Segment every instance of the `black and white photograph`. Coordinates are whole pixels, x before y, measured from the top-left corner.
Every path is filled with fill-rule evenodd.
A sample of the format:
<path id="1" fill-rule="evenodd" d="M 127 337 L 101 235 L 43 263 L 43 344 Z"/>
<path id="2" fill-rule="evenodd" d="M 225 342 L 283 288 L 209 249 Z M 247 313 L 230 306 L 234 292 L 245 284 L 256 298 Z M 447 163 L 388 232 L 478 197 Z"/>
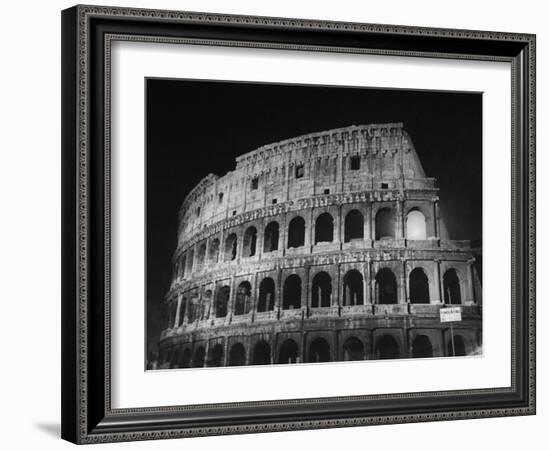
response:
<path id="1" fill-rule="evenodd" d="M 150 370 L 307 363 L 483 356 L 482 311 L 482 92 L 441 91 L 184 79 L 149 78 L 145 80 L 146 118 L 146 368 Z"/>

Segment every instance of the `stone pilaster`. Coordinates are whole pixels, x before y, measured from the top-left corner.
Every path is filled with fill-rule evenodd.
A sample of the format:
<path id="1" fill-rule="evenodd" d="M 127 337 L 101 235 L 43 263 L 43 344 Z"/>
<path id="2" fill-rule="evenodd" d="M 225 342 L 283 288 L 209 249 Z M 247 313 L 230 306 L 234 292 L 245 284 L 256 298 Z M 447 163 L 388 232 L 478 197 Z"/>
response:
<path id="1" fill-rule="evenodd" d="M 278 268 L 277 272 L 276 281 L 276 288 L 274 305 L 274 309 L 277 313 L 277 318 L 279 318 L 281 309 L 282 307 L 282 299 L 283 291 L 282 270 Z"/>
<path id="2" fill-rule="evenodd" d="M 310 310 L 312 306 L 311 302 L 312 298 L 312 288 L 310 278 L 311 280 L 310 271 L 310 266 L 305 267 L 305 274 L 304 278 L 305 288 L 305 301 L 302 301 L 302 306 L 305 305 L 306 307 L 306 311 L 308 317 L 310 314 Z"/>
<path id="3" fill-rule="evenodd" d="M 465 300 L 465 305 L 472 305 L 476 304 L 475 286 L 474 265 L 474 261 L 475 260 L 471 259 L 467 261 L 467 272 L 468 296 Z"/>
<path id="4" fill-rule="evenodd" d="M 369 259 L 364 265 L 363 272 L 363 301 L 365 305 L 372 303 L 372 295 L 370 287 L 369 289 L 371 278 L 372 278 L 371 271 L 371 263 Z"/>
<path id="5" fill-rule="evenodd" d="M 399 199 L 396 202 L 396 212 L 395 216 L 396 224 L 396 238 L 401 239 L 405 238 L 404 221 L 404 208 L 403 201 Z"/>
<path id="6" fill-rule="evenodd" d="M 440 216 L 439 205 L 438 200 L 434 200 L 433 202 L 432 215 L 433 213 L 432 220 L 432 233 L 435 238 L 441 238 L 440 233 Z"/>
<path id="7" fill-rule="evenodd" d="M 177 304 L 174 324 L 174 328 L 178 328 L 180 324 L 180 311 L 182 299 L 182 293 L 178 294 Z"/>
<path id="8" fill-rule="evenodd" d="M 227 308 L 226 323 L 231 323 L 234 307 L 236 295 L 235 282 L 235 276 L 233 275 L 231 276 L 230 287 L 230 294 L 228 303 Z"/>
<path id="9" fill-rule="evenodd" d="M 408 291 L 407 286 L 406 263 L 403 259 L 399 265 L 398 286 L 398 303 L 402 304 L 409 303 L 407 293 Z"/>
<path id="10" fill-rule="evenodd" d="M 436 259 L 434 264 L 435 268 L 434 273 L 434 284 L 436 296 L 432 297 L 430 303 L 435 304 L 439 304 L 443 303 L 442 287 L 441 272 L 440 264 L 441 264 L 440 260 Z"/>

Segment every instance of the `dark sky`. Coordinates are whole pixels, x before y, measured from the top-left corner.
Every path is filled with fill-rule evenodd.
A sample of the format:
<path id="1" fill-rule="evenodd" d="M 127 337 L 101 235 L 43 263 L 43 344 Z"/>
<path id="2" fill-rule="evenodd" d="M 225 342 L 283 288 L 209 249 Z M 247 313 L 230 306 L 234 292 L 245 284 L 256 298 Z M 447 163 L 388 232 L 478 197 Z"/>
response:
<path id="1" fill-rule="evenodd" d="M 149 344 L 157 341 L 163 312 L 162 301 L 169 287 L 172 272 L 171 257 L 175 249 L 178 210 L 186 194 L 208 173 L 222 175 L 234 168 L 234 158 L 263 145 L 308 133 L 353 125 L 401 121 L 411 137 L 427 176 L 437 178 L 441 200 L 440 204 L 451 239 L 481 239 L 482 95 L 478 93 L 462 93 L 318 86 L 161 79 L 147 79 L 146 83 L 147 179 L 147 334 Z"/>

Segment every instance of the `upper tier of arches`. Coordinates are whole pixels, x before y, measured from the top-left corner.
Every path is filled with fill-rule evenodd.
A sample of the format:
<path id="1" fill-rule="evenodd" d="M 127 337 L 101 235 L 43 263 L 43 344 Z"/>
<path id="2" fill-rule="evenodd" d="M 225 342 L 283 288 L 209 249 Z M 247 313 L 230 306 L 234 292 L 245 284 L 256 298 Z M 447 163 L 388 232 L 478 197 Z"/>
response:
<path id="1" fill-rule="evenodd" d="M 340 206 L 326 206 L 300 211 L 293 211 L 276 216 L 260 218 L 219 231 L 196 242 L 177 254 L 174 260 L 173 283 L 190 278 L 219 264 L 239 264 L 243 262 L 292 255 L 358 249 L 372 247 L 395 247 L 432 248 L 439 245 L 440 231 L 437 202 L 416 200 L 407 202 L 352 203 Z"/>

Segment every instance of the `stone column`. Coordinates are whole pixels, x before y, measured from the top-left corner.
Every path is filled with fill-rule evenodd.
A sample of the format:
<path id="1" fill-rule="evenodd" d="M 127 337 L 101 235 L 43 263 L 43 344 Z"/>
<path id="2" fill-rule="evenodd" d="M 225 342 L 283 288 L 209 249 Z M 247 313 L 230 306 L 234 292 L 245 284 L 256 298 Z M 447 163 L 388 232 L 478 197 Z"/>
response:
<path id="1" fill-rule="evenodd" d="M 306 311 L 306 316 L 310 315 L 311 306 L 312 292 L 310 280 L 310 266 L 306 266 L 305 271 L 304 281 L 305 285 L 305 301 L 306 302 L 302 302 L 302 306 L 305 303 Z"/>
<path id="2" fill-rule="evenodd" d="M 227 308 L 226 323 L 230 323 L 232 319 L 234 306 L 235 299 L 236 295 L 235 288 L 235 276 L 233 275 L 231 276 L 230 287 L 230 294 Z"/>
<path id="3" fill-rule="evenodd" d="M 434 199 L 433 203 L 432 214 L 432 231 L 433 237 L 438 238 L 440 238 L 439 213 L 439 208 L 438 201 Z"/>
<path id="4" fill-rule="evenodd" d="M 338 161 L 338 166 L 337 181 L 338 191 L 340 192 L 344 192 L 344 167 L 346 159 L 346 158 L 343 154 L 343 153 L 342 149 L 340 149 L 337 161 Z"/>
<path id="5" fill-rule="evenodd" d="M 174 323 L 174 328 L 178 328 L 180 324 L 179 322 L 180 316 L 180 312 L 182 297 L 182 293 L 178 294 L 177 306 L 176 311 L 176 315 Z"/>
<path id="6" fill-rule="evenodd" d="M 175 259 L 177 260 L 174 262 L 172 273 L 172 281 L 171 285 L 173 286 L 179 279 L 179 259 Z"/>
<path id="7" fill-rule="evenodd" d="M 372 207 L 371 202 L 368 202 L 366 207 L 364 219 L 364 230 L 363 228 L 364 239 L 371 240 L 372 240 L 372 228 L 371 224 L 372 218 Z"/>
<path id="8" fill-rule="evenodd" d="M 290 150 L 288 153 L 288 157 L 286 166 L 285 187 L 284 185 L 285 191 L 285 201 L 289 200 L 290 181 L 291 171 L 291 162 L 290 160 L 292 152 Z"/>
<path id="9" fill-rule="evenodd" d="M 363 273 L 363 301 L 364 305 L 372 303 L 372 301 L 370 293 L 370 289 L 368 289 L 368 282 L 369 284 L 371 278 L 370 269 L 370 260 L 365 263 L 364 262 Z"/>
<path id="10" fill-rule="evenodd" d="M 237 239 L 237 243 L 236 256 L 235 261 L 239 261 L 242 259 L 242 255 L 244 243 L 244 235 L 245 231 L 244 229 L 244 225 L 241 225 L 236 232 Z"/>
<path id="11" fill-rule="evenodd" d="M 404 212 L 404 208 L 403 201 L 401 200 L 397 200 L 396 203 L 396 238 L 401 239 L 405 238 L 404 225 L 404 220 L 403 216 Z"/>
<path id="12" fill-rule="evenodd" d="M 370 229 L 371 227 L 370 237 L 373 241 L 376 240 L 376 214 L 374 210 L 373 211 L 373 206 L 372 202 L 369 203 L 370 221 Z"/>
<path id="13" fill-rule="evenodd" d="M 403 259 L 400 265 L 399 284 L 399 288 L 398 286 L 399 292 L 398 303 L 403 304 L 409 303 L 408 302 L 407 294 L 408 290 L 406 284 L 407 283 L 406 268 L 406 261 Z"/>
<path id="14" fill-rule="evenodd" d="M 276 289 L 274 303 L 274 310 L 277 314 L 277 318 L 279 318 L 282 305 L 282 293 L 283 289 L 282 280 L 282 271 L 280 268 L 277 270 L 276 283 Z"/>
<path id="15" fill-rule="evenodd" d="M 252 323 L 254 321 L 255 315 L 257 308 L 257 302 L 259 297 L 258 288 L 258 272 L 254 273 L 254 277 L 251 291 L 250 308 L 249 314 L 251 315 L 251 319 Z"/>
<path id="16" fill-rule="evenodd" d="M 336 299 L 333 299 L 334 306 L 338 306 L 338 313 L 340 316 L 341 306 L 343 303 L 343 298 L 342 281 L 341 283 L 342 277 L 341 273 L 342 269 L 341 264 L 338 264 L 337 278 L 338 290 L 339 294 L 336 297 Z"/>
<path id="17" fill-rule="evenodd" d="M 372 262 L 369 263 L 370 271 L 369 287 L 371 298 L 371 303 L 373 304 L 377 304 L 378 300 L 376 290 L 376 268 Z"/>
<path id="18" fill-rule="evenodd" d="M 200 286 L 198 292 L 198 298 L 197 302 L 198 314 L 196 314 L 197 318 L 196 321 L 198 327 L 199 322 L 203 319 L 203 304 L 202 306 L 203 298 L 203 288 L 204 287 Z"/>
<path id="19" fill-rule="evenodd" d="M 243 198 L 243 212 L 247 210 L 247 198 L 248 192 L 250 188 L 250 184 L 251 180 L 248 175 L 249 164 L 248 163 L 245 165 L 244 172 L 244 177 L 243 175 L 244 181 L 243 185 L 244 187 L 244 193 L 242 194 Z"/>
<path id="20" fill-rule="evenodd" d="M 261 228 L 257 230 L 256 245 L 256 255 L 259 261 L 260 260 L 261 260 L 263 255 L 264 247 L 264 235 L 265 231 L 266 221 L 265 216 L 260 222 L 258 226 Z"/>
<path id="21" fill-rule="evenodd" d="M 342 205 L 340 204 L 337 209 L 336 221 L 337 221 L 334 225 L 334 227 L 337 231 L 333 232 L 333 237 L 337 238 L 332 240 L 336 243 L 339 243 L 341 249 L 341 243 L 344 242 L 343 230 L 342 221 L 343 223 L 342 214 Z"/>
<path id="22" fill-rule="evenodd" d="M 224 260 L 224 250 L 225 246 L 224 237 L 224 232 L 223 228 L 222 228 L 219 233 L 219 240 L 218 259 L 218 263 L 223 262 Z"/>
<path id="23" fill-rule="evenodd" d="M 174 303 L 173 299 L 168 305 L 168 312 L 169 316 L 168 323 L 168 328 L 172 328 L 173 327 L 175 322 L 174 311 Z"/>
<path id="24" fill-rule="evenodd" d="M 467 267 L 468 271 L 467 275 L 468 283 L 469 293 L 471 296 L 469 300 L 465 300 L 467 305 L 472 305 L 476 304 L 475 288 L 474 265 L 474 261 L 475 260 L 471 259 L 467 261 Z"/>
<path id="25" fill-rule="evenodd" d="M 304 246 L 309 247 L 310 251 L 315 244 L 315 227 L 314 214 L 313 212 L 315 207 L 311 207 L 308 212 L 310 217 L 305 218 L 306 223 L 305 227 Z"/>
<path id="26" fill-rule="evenodd" d="M 435 291 L 436 295 L 435 297 L 431 299 L 430 303 L 435 304 L 439 304 L 443 303 L 440 268 L 440 260 L 435 260 L 434 281 Z"/>
<path id="27" fill-rule="evenodd" d="M 279 238 L 278 249 L 284 257 L 285 256 L 288 243 L 288 225 L 287 214 L 288 213 L 284 212 L 281 217 L 280 225 L 279 230 Z"/>
<path id="28" fill-rule="evenodd" d="M 276 362 L 277 358 L 276 351 L 277 353 L 277 346 L 276 335 L 275 333 L 271 333 L 269 341 L 270 341 L 270 346 L 271 350 L 270 355 L 270 363 L 273 364 Z"/>
<path id="29" fill-rule="evenodd" d="M 228 356 L 229 350 L 229 341 L 227 337 L 225 337 L 224 340 L 223 348 L 224 348 L 222 365 L 224 366 L 224 367 L 228 365 L 229 355 Z"/>
<path id="30" fill-rule="evenodd" d="M 211 245 L 212 239 L 213 238 L 209 237 L 205 240 L 205 244 L 206 248 L 203 260 L 203 267 L 210 265 L 209 254 L 209 250 Z"/>
<path id="31" fill-rule="evenodd" d="M 205 351 L 203 367 L 208 367 L 209 360 L 209 356 L 210 350 L 209 352 L 210 343 L 210 339 L 207 339 L 206 342 L 205 347 Z"/>
<path id="32" fill-rule="evenodd" d="M 189 311 L 192 306 L 189 306 L 193 303 L 188 291 L 187 295 L 184 294 L 184 296 L 182 300 L 181 308 L 183 309 L 182 320 L 182 325 L 186 325 L 190 323 L 189 318 Z"/>
<path id="33" fill-rule="evenodd" d="M 300 308 L 302 316 L 302 318 L 307 317 L 308 309 L 308 300 L 307 295 L 309 284 L 308 275 L 306 270 L 305 272 L 305 276 L 303 280 L 302 280 L 300 296 Z M 299 274 L 298 272 L 297 275 L 301 278 Z"/>
<path id="34" fill-rule="evenodd" d="M 212 293 L 210 301 L 209 315 L 207 319 L 211 320 L 215 318 L 216 316 L 215 305 L 216 307 L 216 298 L 218 291 L 218 286 L 219 285 L 215 284 L 213 290 L 212 288 Z"/>

